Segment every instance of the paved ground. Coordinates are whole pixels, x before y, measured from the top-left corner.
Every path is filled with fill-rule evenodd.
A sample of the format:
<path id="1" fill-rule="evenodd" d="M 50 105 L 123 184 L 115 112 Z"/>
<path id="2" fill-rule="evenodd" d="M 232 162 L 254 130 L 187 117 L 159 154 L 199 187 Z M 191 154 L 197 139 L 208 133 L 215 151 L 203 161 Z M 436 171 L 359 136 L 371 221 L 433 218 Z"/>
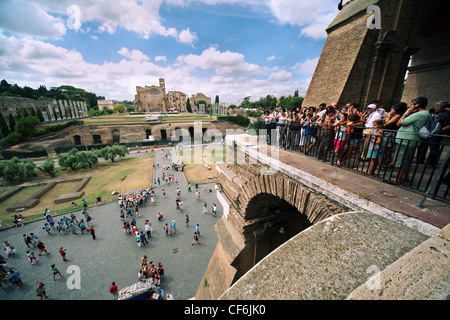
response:
<path id="1" fill-rule="evenodd" d="M 111 299 L 109 288 L 113 280 L 121 288 L 137 283 L 140 259 L 145 254 L 156 263 L 160 262 L 164 265 L 166 277 L 160 284 L 165 292 L 169 292 L 178 300 L 194 297 L 218 240 L 213 227 L 222 214 L 222 208 L 217 200 L 213 182 L 206 186 L 214 192 L 204 194 L 203 185 L 199 186 L 202 202 L 195 201 L 195 186 L 189 194 L 183 173 L 171 170 L 179 184 L 166 185 L 156 188 L 156 204 L 153 208 L 149 202 L 146 207 L 140 209 L 141 218 L 137 218 L 139 228 L 143 230 L 144 220 L 149 218 L 152 223 L 154 230 L 150 243 L 140 249 L 136 244 L 134 237 L 123 233 L 118 203 L 112 203 L 89 208 L 88 212 L 92 217 L 97 236 L 96 241 L 88 234 L 59 234 L 55 231 L 49 236 L 42 228 L 44 221 L 33 222 L 21 227 L 0 231 L 0 242 L 8 241 L 14 245 L 17 251 L 16 256 L 9 259 L 7 264 L 20 272 L 24 285 L 22 289 L 6 288 L 0 290 L 0 300 L 36 300 L 35 287 L 40 282 L 45 282 L 50 299 L 65 300 L 103 300 Z M 46 245 L 50 255 L 38 256 L 39 262 L 33 266 L 28 263 L 26 255 L 27 247 L 22 239 L 22 234 L 36 233 Z M 218 217 L 202 214 L 203 201 L 207 201 L 209 209 L 214 201 L 218 206 Z M 163 228 L 166 222 L 170 224 L 174 219 L 177 223 L 177 234 L 166 237 Z M 71 270 L 72 266 L 79 267 L 81 289 L 69 289 L 67 284 L 74 284 L 75 273 Z M 175 208 L 176 190 L 179 186 L 184 204 L 184 214 Z M 161 165 L 171 163 L 162 159 L 158 148 L 155 152 L 155 160 L 161 164 L 155 171 L 155 177 L 161 176 Z M 201 232 L 200 245 L 192 245 L 194 227 L 199 222 Z M 64 276 L 54 282 L 50 266 L 54 263 Z M 57 251 L 62 245 L 67 251 L 68 262 L 64 262 Z M 158 222 L 156 216 L 159 211 L 164 213 L 164 222 Z M 187 228 L 184 222 L 185 214 L 190 216 L 190 224 Z M 162 188 L 166 189 L 167 199 L 162 198 Z M 75 211 L 77 218 L 82 217 L 81 211 Z M 31 249 L 37 255 L 38 249 Z"/>

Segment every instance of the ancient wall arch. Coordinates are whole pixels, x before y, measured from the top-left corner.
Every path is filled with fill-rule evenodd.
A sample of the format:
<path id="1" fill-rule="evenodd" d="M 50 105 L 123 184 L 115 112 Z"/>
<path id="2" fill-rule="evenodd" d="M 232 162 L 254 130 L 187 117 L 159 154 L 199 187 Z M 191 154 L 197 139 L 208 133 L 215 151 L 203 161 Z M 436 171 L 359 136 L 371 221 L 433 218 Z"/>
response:
<path id="1" fill-rule="evenodd" d="M 342 212 L 342 208 L 328 200 L 322 195 L 318 194 L 314 191 L 303 186 L 298 182 L 281 173 L 270 175 L 258 175 L 248 180 L 243 185 L 239 197 L 240 211 L 243 215 L 244 219 L 249 220 L 262 217 L 261 212 L 258 208 L 261 204 L 256 201 L 250 201 L 255 197 L 261 194 L 267 194 L 272 195 L 284 200 L 297 209 L 300 213 L 305 215 L 312 224 L 316 223 L 335 214 Z"/>
<path id="2" fill-rule="evenodd" d="M 274 249 L 300 232 L 317 223 L 329 217 L 348 210 L 328 199 L 323 195 L 303 185 L 298 181 L 294 180 L 287 175 L 280 172 L 273 174 L 261 174 L 263 167 L 259 164 L 247 164 L 229 164 L 219 165 L 220 169 L 219 180 L 221 188 L 227 199 L 232 201 L 230 206 L 226 224 L 232 225 L 241 238 L 242 242 L 231 258 L 229 264 L 235 272 L 233 278 L 229 278 L 230 284 L 236 281 L 257 263 Z"/>

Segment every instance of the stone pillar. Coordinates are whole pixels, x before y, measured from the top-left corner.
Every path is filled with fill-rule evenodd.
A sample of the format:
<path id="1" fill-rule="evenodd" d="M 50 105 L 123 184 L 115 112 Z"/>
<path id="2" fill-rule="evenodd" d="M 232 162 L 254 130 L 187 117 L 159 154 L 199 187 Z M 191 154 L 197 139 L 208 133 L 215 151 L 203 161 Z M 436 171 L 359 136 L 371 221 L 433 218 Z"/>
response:
<path id="1" fill-rule="evenodd" d="M 44 104 L 44 108 L 39 108 L 38 106 L 38 108 L 41 112 L 41 113 L 43 116 L 45 122 L 49 121 L 50 120 L 49 117 L 47 110 L 47 107 L 46 109 Z"/>
<path id="2" fill-rule="evenodd" d="M 68 118 L 66 114 L 66 109 L 64 104 L 62 100 L 59 100 L 58 103 L 59 103 L 59 107 L 61 111 L 61 115 L 62 119 L 66 120 Z"/>
<path id="3" fill-rule="evenodd" d="M 74 116 L 77 118 L 79 118 L 79 114 L 78 109 L 74 102 L 73 101 L 69 101 L 69 102 L 71 106 L 74 111 Z"/>
<path id="4" fill-rule="evenodd" d="M 73 118 L 77 118 L 77 114 L 75 108 L 72 103 L 69 103 L 69 108 L 71 109 Z"/>
<path id="5" fill-rule="evenodd" d="M 76 102 L 79 112 L 80 117 L 83 117 L 84 116 L 84 112 L 81 101 L 76 101 Z"/>
<path id="6" fill-rule="evenodd" d="M 54 106 L 53 104 L 49 102 L 46 106 L 47 110 L 50 120 L 50 121 L 54 121 L 55 119 Z"/>
<path id="7" fill-rule="evenodd" d="M 85 116 L 87 117 L 89 115 L 86 101 L 81 102 L 83 103 L 84 110 L 85 112 Z"/>

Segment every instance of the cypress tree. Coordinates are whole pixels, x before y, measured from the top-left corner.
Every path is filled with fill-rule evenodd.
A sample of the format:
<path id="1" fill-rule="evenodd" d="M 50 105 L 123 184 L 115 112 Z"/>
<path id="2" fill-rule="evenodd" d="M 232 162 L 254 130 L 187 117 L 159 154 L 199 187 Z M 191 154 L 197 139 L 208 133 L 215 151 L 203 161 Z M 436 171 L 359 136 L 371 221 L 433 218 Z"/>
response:
<path id="1" fill-rule="evenodd" d="M 192 109 L 191 107 L 190 100 L 191 99 L 187 98 L 186 107 L 187 112 L 192 113 Z"/>

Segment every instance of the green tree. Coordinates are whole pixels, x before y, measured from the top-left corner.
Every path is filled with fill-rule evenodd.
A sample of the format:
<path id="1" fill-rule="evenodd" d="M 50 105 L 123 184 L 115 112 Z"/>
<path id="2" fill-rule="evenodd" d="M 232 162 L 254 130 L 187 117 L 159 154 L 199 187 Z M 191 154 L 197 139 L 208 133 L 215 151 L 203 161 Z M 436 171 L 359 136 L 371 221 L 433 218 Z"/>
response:
<path id="1" fill-rule="evenodd" d="M 37 169 L 45 173 L 51 175 L 49 176 L 53 177 L 56 175 L 56 172 L 53 159 L 49 157 L 47 157 L 47 159 L 40 165 L 42 166 L 37 167 Z"/>
<path id="2" fill-rule="evenodd" d="M 92 168 L 92 166 L 98 163 L 98 157 L 96 153 L 92 151 L 90 151 L 86 152 L 80 151 L 76 153 L 79 163 L 82 168 Z"/>
<path id="3" fill-rule="evenodd" d="M 79 163 L 79 155 L 77 155 L 78 151 L 76 148 L 72 148 L 68 153 L 58 155 L 58 162 L 61 167 L 65 168 L 69 168 L 73 171 Z"/>
<path id="4" fill-rule="evenodd" d="M 109 146 L 102 149 L 98 151 L 98 156 L 106 160 L 110 160 L 114 162 L 116 157 L 124 157 L 128 152 L 127 148 L 125 146 L 121 145 L 112 145 L 114 146 Z"/>
<path id="5" fill-rule="evenodd" d="M 200 104 L 204 104 L 206 108 L 207 104 L 206 101 L 202 99 L 199 99 L 196 103 L 197 108 Z"/>
<path id="6" fill-rule="evenodd" d="M 124 108 L 123 104 L 115 104 L 113 108 L 113 112 L 116 113 L 123 113 L 125 110 L 125 106 Z"/>
<path id="7" fill-rule="evenodd" d="M 14 131 L 20 134 L 24 137 L 27 137 L 32 135 L 32 134 L 35 130 L 34 128 L 35 124 L 39 123 L 39 119 L 37 117 L 31 116 L 27 116 L 29 117 L 24 117 L 19 119 L 16 124 L 15 126 L 15 130 Z"/>
<path id="8" fill-rule="evenodd" d="M 16 132 L 13 132 L 11 133 L 2 140 L 8 145 L 8 146 L 17 144 L 19 142 L 23 139 L 22 135 Z"/>
<path id="9" fill-rule="evenodd" d="M 190 103 L 190 99 L 188 98 L 187 97 L 186 108 L 187 112 L 192 113 L 192 108 Z"/>
<path id="10" fill-rule="evenodd" d="M 0 164 L 0 175 L 7 183 L 22 182 L 28 180 L 33 177 L 37 175 L 35 171 L 35 164 L 30 160 L 25 160 L 22 162 L 16 157 L 14 157 L 10 160 L 2 161 Z"/>

